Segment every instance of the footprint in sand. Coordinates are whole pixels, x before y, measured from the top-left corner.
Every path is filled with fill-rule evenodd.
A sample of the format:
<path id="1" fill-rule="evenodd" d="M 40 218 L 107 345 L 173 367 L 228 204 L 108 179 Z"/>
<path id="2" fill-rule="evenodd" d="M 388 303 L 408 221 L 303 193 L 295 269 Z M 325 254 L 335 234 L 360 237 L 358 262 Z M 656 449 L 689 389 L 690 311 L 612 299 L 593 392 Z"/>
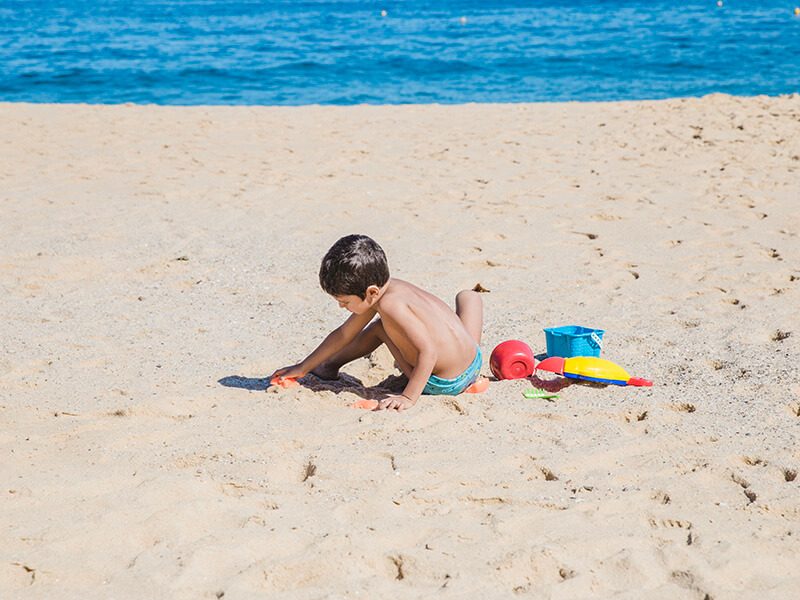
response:
<path id="1" fill-rule="evenodd" d="M 731 473 L 730 476 L 731 480 L 745 489 L 749 488 L 750 484 L 747 480 L 735 473 Z"/>
<path id="2" fill-rule="evenodd" d="M 692 522 L 687 520 L 671 519 L 668 518 L 664 519 L 649 518 L 648 522 L 652 529 L 681 529 L 690 530 L 693 526 Z"/>
<path id="3" fill-rule="evenodd" d="M 687 520 L 673 519 L 661 519 L 649 518 L 648 522 L 651 528 L 658 531 L 664 532 L 686 532 L 685 544 L 689 546 L 693 545 L 696 541 L 692 522 Z"/>
<path id="4" fill-rule="evenodd" d="M 731 480 L 735 483 L 742 487 L 744 494 L 748 501 L 748 504 L 753 504 L 757 499 L 757 495 L 750 487 L 749 482 L 740 476 L 735 473 L 731 473 Z"/>
<path id="5" fill-rule="evenodd" d="M 314 457 L 309 457 L 303 469 L 303 474 L 301 482 L 306 482 L 310 479 L 316 476 L 317 472 L 317 466 L 314 462 Z"/>
<path id="6" fill-rule="evenodd" d="M 790 337 L 793 333 L 789 331 L 777 330 L 771 335 L 771 340 L 776 342 L 780 342 Z"/>
<path id="7" fill-rule="evenodd" d="M 405 559 L 401 554 L 396 556 L 389 556 L 388 559 L 390 563 L 393 574 L 395 580 L 404 580 L 406 576 L 404 570 Z"/>
<path id="8" fill-rule="evenodd" d="M 624 414 L 624 418 L 625 422 L 629 423 L 640 422 L 646 420 L 648 416 L 648 410 L 636 412 L 631 412 Z"/>
<path id="9" fill-rule="evenodd" d="M 704 591 L 698 582 L 696 577 L 689 571 L 673 571 L 671 574 L 671 579 L 675 584 L 696 594 L 698 598 L 702 598 L 704 600 L 711 600 L 712 596 Z"/>
<path id="10" fill-rule="evenodd" d="M 671 498 L 669 494 L 665 491 L 659 490 L 652 497 L 652 499 L 661 504 L 665 505 L 671 503 Z"/>
<path id="11" fill-rule="evenodd" d="M 715 359 L 713 359 L 708 362 L 711 368 L 716 371 L 728 368 L 732 365 L 729 362 L 721 360 Z"/>
<path id="12" fill-rule="evenodd" d="M 549 468 L 545 467 L 540 467 L 540 470 L 544 476 L 546 481 L 556 481 L 559 479 Z"/>
<path id="13" fill-rule="evenodd" d="M 397 468 L 396 459 L 394 455 L 390 453 L 384 453 L 381 455 L 389 460 L 389 464 L 393 472 L 397 473 Z"/>

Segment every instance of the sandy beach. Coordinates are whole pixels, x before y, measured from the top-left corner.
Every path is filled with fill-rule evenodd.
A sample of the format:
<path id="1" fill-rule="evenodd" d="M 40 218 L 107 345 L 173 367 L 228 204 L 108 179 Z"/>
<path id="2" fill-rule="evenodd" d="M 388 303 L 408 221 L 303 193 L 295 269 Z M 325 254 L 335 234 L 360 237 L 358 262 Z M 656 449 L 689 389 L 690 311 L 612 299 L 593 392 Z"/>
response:
<path id="1" fill-rule="evenodd" d="M 796 597 L 800 580 L 800 97 L 712 97 L 650 102 L 429 106 L 256 108 L 0 104 L 0 457 L 0 597 L 105 599 L 535 598 L 763 599 Z M 355 400 L 376 397 L 397 372 L 386 350 L 351 364 L 337 383 L 308 378 L 300 389 L 268 390 L 268 374 L 303 357 L 347 316 L 318 286 L 319 259 L 338 237 L 353 232 L 369 234 L 386 249 L 392 271 L 451 302 L 458 289 L 485 287 L 484 355 L 505 339 L 524 339 L 538 354 L 545 351 L 544 327 L 577 324 L 606 329 L 604 356 L 656 384 L 648 388 L 571 384 L 550 401 L 524 399 L 529 381 L 493 381 L 485 394 L 424 398 L 405 414 L 352 409 Z"/>

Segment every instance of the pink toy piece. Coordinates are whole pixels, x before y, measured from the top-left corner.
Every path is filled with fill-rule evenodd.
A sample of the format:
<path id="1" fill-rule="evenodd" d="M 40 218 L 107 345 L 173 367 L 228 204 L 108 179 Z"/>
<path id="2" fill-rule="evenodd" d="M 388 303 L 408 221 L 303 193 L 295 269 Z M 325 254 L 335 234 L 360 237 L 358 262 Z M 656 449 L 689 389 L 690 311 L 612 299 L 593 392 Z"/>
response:
<path id="1" fill-rule="evenodd" d="M 528 377 L 534 372 L 535 362 L 534 356 L 530 347 L 524 342 L 517 340 L 509 340 L 499 344 L 493 351 L 490 358 L 490 367 L 492 372 L 497 379 L 518 379 Z"/>
<path id="2" fill-rule="evenodd" d="M 542 370 L 562 375 L 564 374 L 564 369 L 565 359 L 561 357 L 549 357 L 536 365 L 536 370 Z"/>

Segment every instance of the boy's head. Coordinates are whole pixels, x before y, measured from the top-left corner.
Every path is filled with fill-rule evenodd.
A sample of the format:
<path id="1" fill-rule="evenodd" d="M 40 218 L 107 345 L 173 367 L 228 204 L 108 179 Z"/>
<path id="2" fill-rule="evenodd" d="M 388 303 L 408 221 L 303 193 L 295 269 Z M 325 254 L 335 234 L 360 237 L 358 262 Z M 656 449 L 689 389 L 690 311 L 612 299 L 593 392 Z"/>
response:
<path id="1" fill-rule="evenodd" d="M 331 247 L 323 258 L 319 274 L 320 284 L 324 291 L 335 297 L 354 295 L 364 300 L 370 286 L 383 287 L 390 278 L 387 260 L 383 249 L 373 240 L 367 236 L 353 234 L 341 238 Z"/>

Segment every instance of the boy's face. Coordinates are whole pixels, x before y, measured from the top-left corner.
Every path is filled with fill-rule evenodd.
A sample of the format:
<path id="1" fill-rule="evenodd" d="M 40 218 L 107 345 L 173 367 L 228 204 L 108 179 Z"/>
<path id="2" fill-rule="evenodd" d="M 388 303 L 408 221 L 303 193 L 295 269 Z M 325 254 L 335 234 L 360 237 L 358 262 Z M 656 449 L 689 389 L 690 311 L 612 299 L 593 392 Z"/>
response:
<path id="1" fill-rule="evenodd" d="M 356 295 L 344 295 L 342 296 L 336 295 L 332 297 L 338 302 L 340 308 L 343 308 L 354 314 L 362 314 L 370 308 L 366 299 L 362 299 Z"/>
<path id="2" fill-rule="evenodd" d="M 367 288 L 366 297 L 363 299 L 356 295 L 334 295 L 333 297 L 338 303 L 340 307 L 345 309 L 354 314 L 360 315 L 371 309 L 380 296 L 381 289 L 374 285 Z"/>

